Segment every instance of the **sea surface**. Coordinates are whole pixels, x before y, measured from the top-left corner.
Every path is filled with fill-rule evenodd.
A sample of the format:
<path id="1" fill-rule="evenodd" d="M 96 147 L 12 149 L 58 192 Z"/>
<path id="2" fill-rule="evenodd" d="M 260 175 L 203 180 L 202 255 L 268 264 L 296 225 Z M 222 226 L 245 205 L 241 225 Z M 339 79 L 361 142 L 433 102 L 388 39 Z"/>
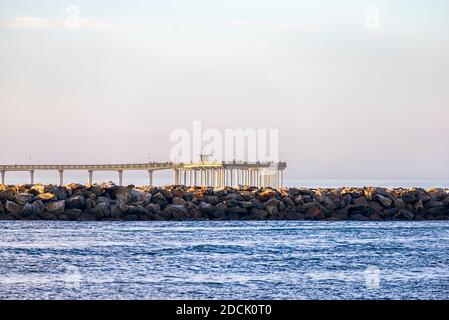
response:
<path id="1" fill-rule="evenodd" d="M 249 222 L 240 221 L 172 222 L 94 222 L 0 221 L 0 299 L 449 299 L 449 222 L 349 222 L 271 221 Z"/>
<path id="2" fill-rule="evenodd" d="M 437 187 L 444 188 L 449 188 L 449 179 L 429 179 L 425 180 L 421 179 L 345 179 L 290 179 L 287 174 L 284 183 L 284 187 L 299 187 L 314 188 L 323 187 L 336 188 L 345 186 L 356 187 L 372 186 L 390 188 L 410 188 L 414 187 L 429 188 Z M 146 185 L 148 181 L 146 171 L 125 171 L 123 174 L 123 181 L 124 185 Z M 59 175 L 57 171 L 35 171 L 35 182 L 46 184 L 59 184 Z M 6 184 L 22 184 L 29 183 L 30 177 L 28 172 L 6 172 Z M 172 184 L 173 179 L 171 170 L 165 170 L 161 171 L 154 171 L 153 180 L 154 185 L 167 185 Z M 73 182 L 85 184 L 88 180 L 88 173 L 81 171 L 65 171 L 64 178 L 65 183 Z M 100 183 L 106 181 L 110 181 L 118 183 L 118 176 L 117 172 L 103 172 L 99 171 L 93 173 L 93 183 Z"/>

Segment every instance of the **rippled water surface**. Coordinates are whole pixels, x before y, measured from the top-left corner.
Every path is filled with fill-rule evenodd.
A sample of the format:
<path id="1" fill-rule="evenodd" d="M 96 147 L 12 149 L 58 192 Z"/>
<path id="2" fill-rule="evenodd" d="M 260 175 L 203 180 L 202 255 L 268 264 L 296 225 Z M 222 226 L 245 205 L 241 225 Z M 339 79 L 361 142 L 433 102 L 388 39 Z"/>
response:
<path id="1" fill-rule="evenodd" d="M 0 299 L 82 299 L 341 299 L 449 299 L 449 222 L 283 222 L 279 221 L 257 222 L 84 222 L 0 221 Z"/>

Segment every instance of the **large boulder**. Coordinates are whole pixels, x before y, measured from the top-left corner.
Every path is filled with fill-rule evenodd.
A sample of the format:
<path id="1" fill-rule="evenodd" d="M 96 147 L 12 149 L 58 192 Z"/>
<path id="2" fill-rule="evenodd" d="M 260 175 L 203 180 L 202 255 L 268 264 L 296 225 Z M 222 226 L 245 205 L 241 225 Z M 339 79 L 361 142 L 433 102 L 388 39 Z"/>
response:
<path id="1" fill-rule="evenodd" d="M 42 201 L 36 201 L 34 202 L 25 204 L 22 209 L 21 214 L 24 217 L 28 217 L 34 215 L 38 215 L 44 211 L 45 207 L 45 206 Z"/>
<path id="2" fill-rule="evenodd" d="M 46 201 L 55 200 L 56 198 L 56 196 L 54 194 L 50 193 L 39 193 L 32 199 L 37 200 Z"/>
<path id="3" fill-rule="evenodd" d="M 45 210 L 50 213 L 55 214 L 60 214 L 64 213 L 65 207 L 65 200 L 61 200 L 59 201 L 51 202 L 46 205 Z"/>
<path id="4" fill-rule="evenodd" d="M 153 195 L 151 199 L 151 203 L 155 203 L 158 204 L 163 207 L 167 205 L 167 200 L 162 193 L 159 192 L 154 195 Z"/>
<path id="5" fill-rule="evenodd" d="M 376 197 L 379 202 L 386 208 L 390 207 L 391 206 L 393 201 L 390 198 L 380 194 L 377 194 Z"/>
<path id="6" fill-rule="evenodd" d="M 185 206 L 187 202 L 187 201 L 180 197 L 176 196 L 174 198 L 173 196 L 172 203 L 176 205 L 180 205 Z"/>
<path id="7" fill-rule="evenodd" d="M 110 217 L 111 212 L 109 204 L 104 202 L 99 202 L 94 208 L 90 210 L 95 216 L 96 218 L 100 218 Z"/>
<path id="8" fill-rule="evenodd" d="M 16 193 L 14 196 L 14 202 L 22 206 L 26 204 L 27 203 L 31 202 L 33 195 L 28 193 Z"/>
<path id="9" fill-rule="evenodd" d="M 39 184 L 35 185 L 33 185 L 28 191 L 28 193 L 35 195 L 41 194 L 45 193 L 45 187 L 43 185 Z"/>
<path id="10" fill-rule="evenodd" d="M 168 218 L 172 217 L 175 219 L 180 219 L 187 218 L 188 216 L 188 212 L 186 208 L 184 206 L 180 205 L 169 204 L 164 210 L 163 213 L 164 216 Z"/>
<path id="11" fill-rule="evenodd" d="M 84 196 L 80 195 L 75 195 L 77 196 L 72 196 L 66 199 L 66 207 L 69 209 L 84 209 L 86 204 L 86 200 L 85 200 Z"/>
<path id="12" fill-rule="evenodd" d="M 325 215 L 323 213 L 320 208 L 316 207 L 310 207 L 312 208 L 308 209 L 306 214 L 305 215 L 305 219 L 312 220 L 323 220 L 325 219 Z"/>
<path id="13" fill-rule="evenodd" d="M 9 213 L 15 214 L 19 214 L 22 210 L 23 206 L 20 205 L 12 201 L 8 200 L 7 200 L 5 204 L 6 211 Z"/>

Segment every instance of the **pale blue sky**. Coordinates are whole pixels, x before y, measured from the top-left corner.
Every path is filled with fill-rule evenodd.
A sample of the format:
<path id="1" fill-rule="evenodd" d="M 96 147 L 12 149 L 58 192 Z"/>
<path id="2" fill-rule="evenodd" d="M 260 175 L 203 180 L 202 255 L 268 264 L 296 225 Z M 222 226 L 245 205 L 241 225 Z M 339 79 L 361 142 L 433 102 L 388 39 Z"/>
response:
<path id="1" fill-rule="evenodd" d="M 175 128 L 191 129 L 192 120 L 201 120 L 205 128 L 279 128 L 282 157 L 290 164 L 287 174 L 289 178 L 328 179 L 337 178 L 354 179 L 414 179 L 449 178 L 449 2 L 441 0 L 329 1 L 76 1 L 20 1 L 0 1 L 0 114 L 1 120 L 0 163 L 26 163 L 31 152 L 33 162 L 127 162 L 146 161 L 149 151 L 154 160 L 168 160 L 170 147 L 169 134 Z M 78 31 L 65 27 L 66 7 L 74 5 L 80 9 L 81 27 Z M 367 27 L 367 9 L 374 6 L 379 10 L 379 28 Z"/>

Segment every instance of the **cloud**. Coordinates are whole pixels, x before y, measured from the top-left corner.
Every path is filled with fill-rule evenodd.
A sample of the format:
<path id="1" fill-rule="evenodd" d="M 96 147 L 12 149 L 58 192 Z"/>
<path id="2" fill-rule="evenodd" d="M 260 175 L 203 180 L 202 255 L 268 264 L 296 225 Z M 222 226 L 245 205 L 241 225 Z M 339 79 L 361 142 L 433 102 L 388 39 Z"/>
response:
<path id="1" fill-rule="evenodd" d="M 51 25 L 50 21 L 46 19 L 40 17 L 32 16 L 17 16 L 15 17 L 7 20 L 3 25 L 4 28 L 13 29 L 40 29 L 49 28 Z"/>
<path id="2" fill-rule="evenodd" d="M 0 27 L 8 29 L 28 30 L 51 29 L 60 29 L 64 28 L 69 29 L 80 29 L 101 30 L 105 30 L 113 28 L 112 24 L 102 19 L 92 18 L 80 18 L 75 24 L 80 27 L 72 28 L 74 20 L 67 20 L 70 18 L 62 19 L 48 19 L 36 16 L 27 16 L 21 15 L 9 19 L 0 24 Z"/>

